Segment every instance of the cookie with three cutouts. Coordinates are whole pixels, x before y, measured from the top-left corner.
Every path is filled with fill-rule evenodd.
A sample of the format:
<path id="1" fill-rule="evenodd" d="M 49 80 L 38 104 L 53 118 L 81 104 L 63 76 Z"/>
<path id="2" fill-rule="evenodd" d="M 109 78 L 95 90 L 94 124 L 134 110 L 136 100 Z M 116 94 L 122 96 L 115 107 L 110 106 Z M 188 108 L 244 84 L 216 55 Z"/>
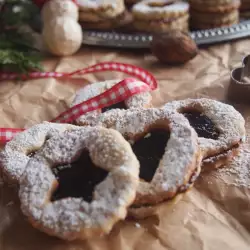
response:
<path id="1" fill-rule="evenodd" d="M 54 136 L 64 132 L 68 130 L 74 129 L 77 127 L 69 124 L 59 124 L 44 122 L 44 123 L 36 125 L 16 135 L 11 141 L 6 144 L 4 148 L 0 153 L 0 161 L 1 169 L 3 173 L 7 178 L 10 182 L 18 182 L 24 171 L 28 162 L 34 153 L 38 150 L 44 145 L 45 141 Z"/>
<path id="2" fill-rule="evenodd" d="M 34 227 L 49 234 L 66 240 L 85 239 L 109 233 L 116 222 L 126 217 L 127 211 L 127 207 L 131 205 L 135 197 L 138 184 L 139 163 L 134 154 L 129 143 L 124 139 L 120 133 L 114 130 L 101 127 L 83 127 L 80 129 L 72 130 L 51 138 L 44 145 L 29 161 L 20 181 L 20 187 L 19 194 L 22 210 Z"/>
<path id="3" fill-rule="evenodd" d="M 92 123 L 92 121 L 101 118 L 102 114 L 111 110 L 116 109 L 124 109 L 143 108 L 147 108 L 152 106 L 152 97 L 150 92 L 144 92 L 142 93 L 136 94 L 121 102 L 108 107 L 102 109 L 98 109 L 87 113 L 79 117 L 76 121 L 79 125 L 88 125 Z M 116 84 L 120 82 L 120 80 L 109 80 L 107 81 L 94 83 L 86 86 L 78 91 L 72 103 L 72 107 L 73 106 L 90 99 L 101 94 L 111 88 Z M 142 81 L 133 82 L 133 86 L 140 86 L 146 83 L 140 82 Z"/>
<path id="4" fill-rule="evenodd" d="M 204 164 L 215 167 L 219 167 L 223 165 L 234 156 L 237 154 L 239 146 L 245 139 L 246 135 L 245 126 L 245 121 L 241 114 L 230 105 L 225 104 L 221 102 L 204 98 L 199 99 L 189 99 L 170 102 L 164 105 L 163 109 L 173 112 L 178 112 L 187 118 L 192 126 L 196 131 L 199 137 L 199 143 L 203 156 Z"/>

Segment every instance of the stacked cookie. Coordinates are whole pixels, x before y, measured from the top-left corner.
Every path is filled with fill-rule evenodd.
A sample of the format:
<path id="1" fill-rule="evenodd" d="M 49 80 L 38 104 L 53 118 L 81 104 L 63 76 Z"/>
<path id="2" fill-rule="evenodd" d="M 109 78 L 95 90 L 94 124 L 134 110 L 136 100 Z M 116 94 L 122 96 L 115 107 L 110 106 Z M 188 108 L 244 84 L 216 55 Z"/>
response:
<path id="1" fill-rule="evenodd" d="M 240 0 L 220 0 L 216 1 L 196 0 L 189 0 L 190 6 L 191 23 L 191 27 L 195 29 L 206 29 L 219 27 L 228 26 L 239 23 L 239 14 Z"/>
<path id="2" fill-rule="evenodd" d="M 105 1 L 99 0 L 95 1 L 87 0 L 79 0 L 78 3 L 80 12 L 79 13 L 79 20 L 83 28 L 88 29 L 98 29 L 102 30 L 118 28 L 127 24 L 132 21 L 129 14 L 125 8 L 124 0 L 111 0 Z"/>
<path id="3" fill-rule="evenodd" d="M 158 32 L 166 32 L 170 30 L 181 30 L 186 31 L 188 30 L 189 14 L 189 4 L 183 1 L 161 0 L 144 0 L 139 2 L 132 7 L 133 23 L 136 30 L 153 33 Z"/>
<path id="4" fill-rule="evenodd" d="M 217 101 L 206 99 L 191 99 L 170 102 L 159 108 L 152 108 L 150 92 L 136 94 L 117 104 L 89 112 L 76 120 L 77 126 L 66 124 L 43 123 L 32 127 L 19 134 L 11 141 L 7 143 L 0 155 L 1 170 L 10 180 L 19 183 L 19 196 L 23 213 L 28 217 L 33 226 L 48 234 L 67 240 L 86 239 L 109 233 L 117 222 L 126 218 L 127 214 L 136 218 L 144 218 L 153 214 L 158 204 L 179 198 L 192 187 L 199 176 L 201 168 L 214 168 L 223 166 L 237 154 L 245 136 L 244 118 L 231 106 Z M 72 104 L 75 105 L 92 98 L 113 87 L 120 80 L 114 80 L 89 85 L 78 92 Z M 146 84 L 140 81 L 133 83 L 139 85 Z"/>

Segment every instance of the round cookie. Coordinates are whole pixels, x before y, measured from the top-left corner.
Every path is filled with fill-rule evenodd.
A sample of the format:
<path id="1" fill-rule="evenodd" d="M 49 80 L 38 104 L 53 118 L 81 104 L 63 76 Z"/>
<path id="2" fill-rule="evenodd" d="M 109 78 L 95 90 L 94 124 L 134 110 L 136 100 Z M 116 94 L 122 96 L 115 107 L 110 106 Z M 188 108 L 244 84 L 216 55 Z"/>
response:
<path id="1" fill-rule="evenodd" d="M 138 181 L 139 164 L 128 142 L 116 131 L 99 127 L 83 127 L 80 129 L 74 130 L 50 139 L 45 144 L 29 162 L 21 180 L 19 194 L 22 211 L 28 218 L 34 227 L 49 234 L 66 240 L 87 239 L 109 233 L 116 222 L 126 217 L 127 211 L 127 207 L 133 202 L 136 192 Z M 77 186 L 78 194 L 68 193 L 60 194 L 60 189 L 65 191 L 63 184 L 53 173 L 53 169 L 68 164 L 72 164 L 71 168 L 74 168 L 74 164 L 77 164 L 77 168 L 81 175 L 79 179 L 82 186 Z M 72 175 L 67 173 L 69 188 L 75 185 L 75 181 Z"/>
<path id="2" fill-rule="evenodd" d="M 9 181 L 18 182 L 20 179 L 26 167 L 28 162 L 34 153 L 38 150 L 44 145 L 45 141 L 54 136 L 64 132 L 71 129 L 75 129 L 78 127 L 68 124 L 58 124 L 54 123 L 44 122 L 44 123 L 36 125 L 16 135 L 11 141 L 6 144 L 4 148 L 0 153 L 0 163 L 3 174 L 7 177 Z"/>
<path id="3" fill-rule="evenodd" d="M 78 124 L 83 125 L 87 125 L 91 124 L 92 120 L 95 120 L 100 118 L 103 112 L 112 112 L 114 107 L 114 109 L 119 108 L 125 109 L 138 108 L 147 108 L 152 106 L 151 101 L 152 101 L 152 97 L 150 93 L 148 92 L 143 92 L 145 93 L 141 93 L 134 95 L 126 100 L 124 102 L 113 105 L 110 107 L 105 108 L 101 110 L 100 109 L 86 113 L 86 114 L 80 117 L 76 120 Z M 111 88 L 121 80 L 110 80 L 108 81 L 100 82 L 91 84 L 86 86 L 78 91 L 73 101 L 71 106 L 74 106 L 80 103 L 88 100 L 102 93 Z M 139 84 L 137 85 L 145 84 L 145 83 L 139 81 L 133 83 L 134 85 Z"/>
<path id="4" fill-rule="evenodd" d="M 133 204 L 132 208 L 139 208 L 145 206 L 154 205 L 166 200 L 172 199 L 178 194 L 187 190 L 198 176 L 200 171 L 201 156 L 197 140 L 198 138 L 196 132 L 191 127 L 186 119 L 180 114 L 169 112 L 163 109 L 152 108 L 148 109 L 114 110 L 112 112 L 107 112 L 103 114 L 101 119 L 92 120 L 92 126 L 99 125 L 117 130 L 129 141 L 136 156 L 140 163 L 140 183 L 137 190 L 136 198 Z"/>
<path id="5" fill-rule="evenodd" d="M 217 1 L 213 0 L 212 1 L 198 0 L 190 0 L 190 13 L 191 17 L 190 22 L 192 29 L 207 29 L 219 27 L 230 26 L 239 23 L 239 14 L 240 0 L 221 0 Z"/>
<path id="6" fill-rule="evenodd" d="M 196 29 L 206 29 L 220 27 L 228 26 L 236 24 L 239 22 L 239 13 L 238 9 L 237 9 L 230 12 L 220 13 L 199 12 L 195 10 L 191 10 L 191 26 Z"/>
<path id="7" fill-rule="evenodd" d="M 109 0 L 105 1 L 101 0 L 94 1 L 88 0 L 79 0 L 78 3 L 80 11 L 79 15 L 79 19 L 81 23 L 84 28 L 91 28 L 102 29 L 111 28 L 118 25 L 119 24 L 119 20 L 125 20 L 125 8 L 124 1 L 122 0 Z"/>
<path id="8" fill-rule="evenodd" d="M 187 2 L 167 0 L 144 0 L 132 6 L 132 12 L 134 20 L 134 26 L 137 30 L 149 32 L 164 32 L 175 29 L 182 30 L 186 31 L 188 27 L 189 11 L 189 5 Z"/>
<path id="9" fill-rule="evenodd" d="M 108 18 L 102 18 L 104 19 L 99 18 L 95 21 L 81 21 L 81 26 L 85 29 L 103 30 L 107 30 L 117 28 L 124 28 L 128 26 L 132 23 L 133 19 L 131 14 L 129 11 L 125 10 L 125 11 L 114 18 L 106 19 Z M 80 20 L 84 19 L 85 13 L 83 12 L 82 14 L 80 11 Z"/>
<path id="10" fill-rule="evenodd" d="M 233 10 L 239 9 L 240 5 L 240 0 L 221 0 L 217 1 L 217 0 L 212 1 L 200 0 L 189 0 L 190 5 L 191 9 L 194 9 L 200 12 L 223 13 L 230 12 Z"/>
<path id="11" fill-rule="evenodd" d="M 219 156 L 219 158 L 227 152 L 229 153 L 229 157 L 236 153 L 234 152 L 244 140 L 246 135 L 245 126 L 245 121 L 241 114 L 231 106 L 211 99 L 202 98 L 200 99 L 189 99 L 171 102 L 164 105 L 163 109 L 164 109 L 170 112 L 177 112 L 183 114 L 187 118 L 198 134 L 199 138 L 199 143 L 203 156 L 206 161 L 213 160 L 213 163 Z M 218 167 L 218 164 L 211 164 L 213 165 Z"/>

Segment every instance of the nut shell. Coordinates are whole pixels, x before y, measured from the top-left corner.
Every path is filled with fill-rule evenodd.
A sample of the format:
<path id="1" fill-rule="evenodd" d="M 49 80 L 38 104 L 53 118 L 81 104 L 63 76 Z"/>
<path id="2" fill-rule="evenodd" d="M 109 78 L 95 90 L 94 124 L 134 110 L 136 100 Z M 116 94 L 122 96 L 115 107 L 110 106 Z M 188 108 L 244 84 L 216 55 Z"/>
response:
<path id="1" fill-rule="evenodd" d="M 82 30 L 80 24 L 71 18 L 67 17 L 59 17 L 57 18 L 45 23 L 42 34 L 43 38 L 44 41 L 47 47 L 52 54 L 60 56 L 66 56 L 74 54 L 81 46 L 82 42 Z"/>
<path id="2" fill-rule="evenodd" d="M 198 50 L 197 46 L 195 42 L 187 33 L 180 31 L 172 31 L 167 33 L 161 34 L 155 34 L 152 41 L 151 46 L 151 50 L 153 54 L 157 57 L 159 61 L 163 63 L 174 64 L 182 64 L 187 62 L 192 59 L 198 54 Z"/>
<path id="3" fill-rule="evenodd" d="M 57 18 L 61 16 L 69 17 L 77 21 L 79 17 L 79 13 L 78 6 L 71 0 L 49 0 L 51 1 L 47 1 L 44 5 L 41 12 L 42 20 L 45 22 L 47 22 L 53 19 Z"/>

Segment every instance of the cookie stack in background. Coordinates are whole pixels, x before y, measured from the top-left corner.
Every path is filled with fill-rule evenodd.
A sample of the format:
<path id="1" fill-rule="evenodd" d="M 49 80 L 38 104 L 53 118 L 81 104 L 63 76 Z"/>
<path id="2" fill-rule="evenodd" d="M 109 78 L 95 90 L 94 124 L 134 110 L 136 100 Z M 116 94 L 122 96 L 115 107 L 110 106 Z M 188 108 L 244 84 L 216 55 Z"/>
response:
<path id="1" fill-rule="evenodd" d="M 89 29 L 108 30 L 121 27 L 131 22 L 130 14 L 126 11 L 124 0 L 109 0 L 105 2 L 99 0 L 95 1 L 87 0 L 78 0 L 79 10 L 79 20 L 83 28 Z"/>
<path id="2" fill-rule="evenodd" d="M 250 0 L 241 0 L 240 13 L 241 17 L 244 18 L 250 18 Z"/>
<path id="3" fill-rule="evenodd" d="M 190 6 L 190 13 L 191 17 L 190 22 L 191 28 L 196 29 L 207 29 L 219 27 L 228 26 L 239 23 L 239 16 L 240 0 L 189 0 Z"/>
<path id="4" fill-rule="evenodd" d="M 132 10 L 131 8 L 133 19 L 133 25 L 136 30 L 144 32 L 158 33 L 159 32 L 167 32 L 171 30 L 177 30 L 188 31 L 189 27 L 189 3 L 183 1 L 161 0 L 143 0 L 132 6 Z"/>

